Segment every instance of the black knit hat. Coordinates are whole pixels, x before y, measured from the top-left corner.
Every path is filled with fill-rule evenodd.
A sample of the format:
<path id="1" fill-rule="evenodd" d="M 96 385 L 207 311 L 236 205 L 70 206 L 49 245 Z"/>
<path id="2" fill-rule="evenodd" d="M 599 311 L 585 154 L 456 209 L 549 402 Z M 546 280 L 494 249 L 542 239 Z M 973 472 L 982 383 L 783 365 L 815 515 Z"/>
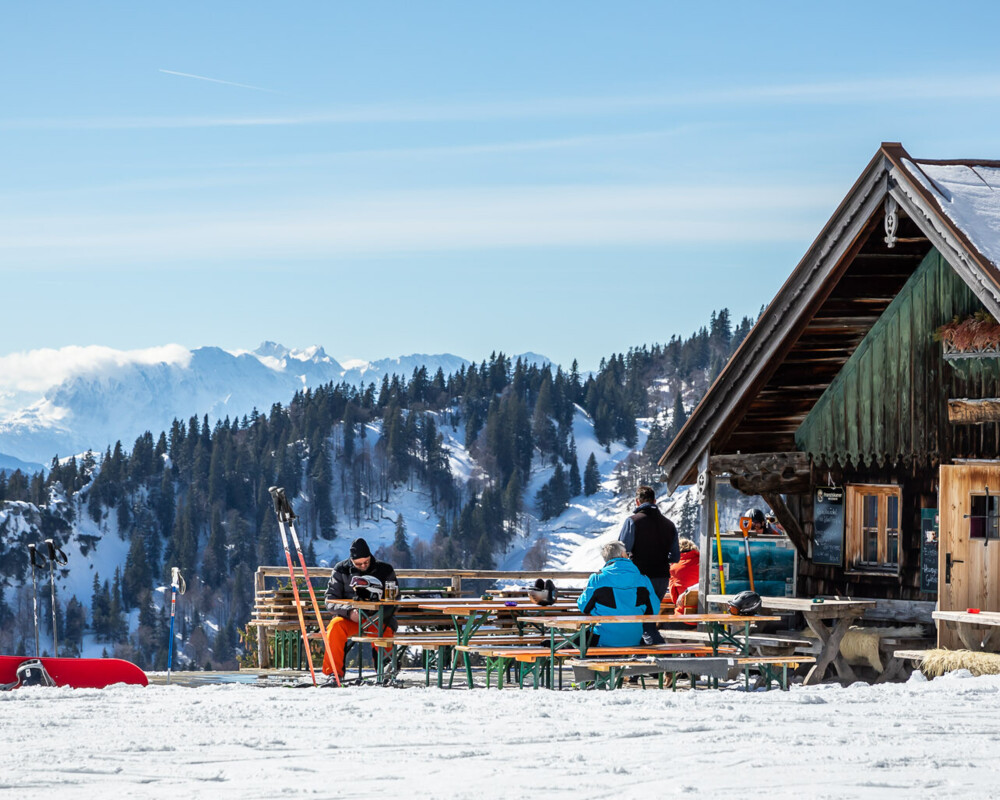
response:
<path id="1" fill-rule="evenodd" d="M 372 554 L 368 544 L 365 539 L 358 537 L 350 544 L 350 557 L 353 559 L 358 559 L 370 557 Z"/>

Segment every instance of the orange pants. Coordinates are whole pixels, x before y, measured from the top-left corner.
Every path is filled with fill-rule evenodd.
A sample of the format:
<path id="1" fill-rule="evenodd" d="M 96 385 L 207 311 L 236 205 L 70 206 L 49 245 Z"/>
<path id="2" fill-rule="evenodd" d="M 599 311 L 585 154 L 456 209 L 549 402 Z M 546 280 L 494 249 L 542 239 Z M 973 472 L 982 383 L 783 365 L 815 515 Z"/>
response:
<path id="1" fill-rule="evenodd" d="M 344 676 L 344 654 L 347 641 L 349 637 L 359 635 L 359 623 L 339 616 L 332 619 L 327 628 L 327 637 L 328 647 L 325 653 L 322 671 L 328 675 L 336 671 L 339 676 Z M 375 623 L 367 624 L 364 632 L 369 635 L 377 634 Z M 385 627 L 383 636 L 391 637 L 395 634 L 391 628 Z"/>

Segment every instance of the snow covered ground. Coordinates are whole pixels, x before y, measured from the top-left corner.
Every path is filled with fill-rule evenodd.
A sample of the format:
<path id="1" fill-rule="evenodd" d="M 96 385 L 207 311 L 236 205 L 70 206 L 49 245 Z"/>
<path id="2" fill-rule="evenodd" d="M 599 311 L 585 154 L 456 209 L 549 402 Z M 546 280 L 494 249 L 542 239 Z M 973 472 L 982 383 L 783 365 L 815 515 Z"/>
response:
<path id="1" fill-rule="evenodd" d="M 961 671 L 929 682 L 917 675 L 906 684 L 802 687 L 768 693 L 639 691 L 577 692 L 356 688 L 326 690 L 261 688 L 246 685 L 117 687 L 102 691 L 34 688 L 0 694 L 0 793 L 20 798 L 161 797 L 171 796 L 260 798 L 291 795 L 328 797 L 569 798 L 696 796 L 803 798 L 994 797 L 1000 776 L 1000 715 L 996 715 L 1000 676 L 974 678 Z"/>

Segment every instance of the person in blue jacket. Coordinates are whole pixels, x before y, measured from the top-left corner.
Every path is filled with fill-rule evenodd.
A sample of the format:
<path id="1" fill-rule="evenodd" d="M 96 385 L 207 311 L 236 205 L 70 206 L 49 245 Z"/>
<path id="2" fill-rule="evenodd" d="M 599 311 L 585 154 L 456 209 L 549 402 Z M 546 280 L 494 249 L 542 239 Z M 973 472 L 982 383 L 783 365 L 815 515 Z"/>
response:
<path id="1" fill-rule="evenodd" d="M 637 615 L 649 615 L 658 613 L 659 605 L 651 582 L 627 556 L 625 546 L 619 541 L 611 541 L 602 546 L 601 553 L 606 562 L 603 568 L 591 576 L 585 589 L 576 602 L 582 614 L 598 616 Z M 608 623 L 596 625 L 588 647 L 628 647 L 637 645 L 642 641 L 643 629 L 641 622 L 629 623 Z"/>

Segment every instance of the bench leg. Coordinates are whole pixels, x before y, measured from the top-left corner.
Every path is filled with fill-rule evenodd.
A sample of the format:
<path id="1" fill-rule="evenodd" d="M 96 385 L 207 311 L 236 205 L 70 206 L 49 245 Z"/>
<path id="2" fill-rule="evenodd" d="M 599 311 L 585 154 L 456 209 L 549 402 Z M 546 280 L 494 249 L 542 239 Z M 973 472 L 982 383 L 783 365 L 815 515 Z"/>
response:
<path id="1" fill-rule="evenodd" d="M 885 667 L 882 673 L 876 679 L 873 683 L 878 684 L 904 679 L 904 674 L 906 663 L 903 659 L 899 659 L 894 656 L 889 656 L 885 662 Z"/>
<path id="2" fill-rule="evenodd" d="M 856 675 L 843 657 L 839 654 L 840 643 L 855 620 L 851 617 L 840 618 L 832 631 L 818 618 L 814 617 L 810 614 L 804 614 L 807 624 L 816 634 L 822 644 L 822 650 L 814 665 L 809 671 L 804 681 L 804 685 L 812 685 L 822 681 L 830 665 L 834 666 L 840 679 L 849 683 L 856 681 Z"/>

